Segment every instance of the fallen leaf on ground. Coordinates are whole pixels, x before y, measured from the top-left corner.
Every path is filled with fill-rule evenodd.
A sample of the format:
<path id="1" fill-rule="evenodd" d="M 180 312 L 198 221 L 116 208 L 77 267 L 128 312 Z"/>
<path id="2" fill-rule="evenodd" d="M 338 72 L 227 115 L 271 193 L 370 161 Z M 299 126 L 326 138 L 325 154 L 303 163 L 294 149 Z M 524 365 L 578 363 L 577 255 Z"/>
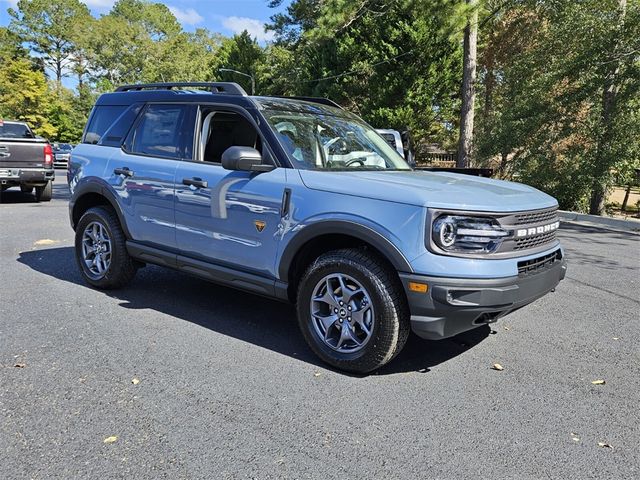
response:
<path id="1" fill-rule="evenodd" d="M 25 366 L 25 364 L 23 363 L 18 363 L 14 364 L 14 367 L 19 368 L 24 368 Z"/>
<path id="2" fill-rule="evenodd" d="M 59 242 L 60 241 L 48 239 L 42 239 L 35 242 L 34 245 L 38 246 L 45 245 L 51 245 Z"/>
<path id="3" fill-rule="evenodd" d="M 613 446 L 611 444 L 604 442 L 598 442 L 598 446 L 602 448 L 608 448 L 613 449 Z"/>
<path id="4" fill-rule="evenodd" d="M 321 372 L 314 372 L 314 377 L 318 377 L 321 376 Z"/>
<path id="5" fill-rule="evenodd" d="M 510 330 L 510 327 L 506 326 L 503 327 L 505 331 L 506 329 L 507 331 Z"/>
<path id="6" fill-rule="evenodd" d="M 494 363 L 491 368 L 495 370 L 500 371 L 504 370 L 504 368 L 501 364 L 497 363 Z"/>
<path id="7" fill-rule="evenodd" d="M 137 378 L 133 378 L 131 381 L 132 384 L 135 385 L 139 384 L 140 382 L 141 381 Z"/>
<path id="8" fill-rule="evenodd" d="M 103 443 L 108 444 L 110 444 L 116 442 L 118 437 L 116 436 L 111 436 L 104 439 Z"/>
<path id="9" fill-rule="evenodd" d="M 577 435 L 577 434 L 572 432 L 571 434 L 572 440 L 576 441 L 576 442 L 580 441 L 580 439 Z"/>
<path id="10" fill-rule="evenodd" d="M 613 337 L 613 340 L 617 340 L 620 338 L 618 337 Z"/>
<path id="11" fill-rule="evenodd" d="M 595 380 L 591 382 L 594 385 L 602 385 L 606 384 L 605 380 L 604 380 L 598 379 L 600 380 Z"/>

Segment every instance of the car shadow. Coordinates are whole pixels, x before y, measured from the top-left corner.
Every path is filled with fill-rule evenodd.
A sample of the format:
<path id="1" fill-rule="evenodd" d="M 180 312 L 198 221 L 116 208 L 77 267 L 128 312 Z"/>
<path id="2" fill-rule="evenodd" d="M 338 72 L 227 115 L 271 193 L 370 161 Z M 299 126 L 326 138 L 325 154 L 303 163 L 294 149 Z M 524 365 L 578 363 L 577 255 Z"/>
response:
<path id="1" fill-rule="evenodd" d="M 34 193 L 24 193 L 17 187 L 12 187 L 2 192 L 0 204 L 21 204 L 30 203 L 37 204 Z M 53 184 L 52 199 L 55 200 L 59 200 L 68 201 L 70 197 L 70 193 L 69 188 L 66 182 L 66 178 L 59 179 L 57 177 Z M 56 171 L 57 176 L 61 174 Z M 45 205 L 47 202 L 43 202 Z"/>
<path id="2" fill-rule="evenodd" d="M 130 310 L 150 309 L 186 321 L 197 324 L 208 329 L 317 366 L 326 367 L 307 346 L 298 328 L 294 306 L 214 284 L 176 271 L 148 265 L 139 271 L 133 282 L 125 289 L 100 292 L 120 301 L 121 308 Z M 375 373 L 379 375 L 413 372 L 427 373 L 432 368 L 457 356 L 484 340 L 490 333 L 489 327 L 485 326 L 449 339 L 440 341 L 426 341 L 412 335 L 406 346 L 396 359 Z M 55 248 L 21 252 L 18 261 L 36 271 L 63 281 L 87 288 L 76 265 L 73 247 Z"/>

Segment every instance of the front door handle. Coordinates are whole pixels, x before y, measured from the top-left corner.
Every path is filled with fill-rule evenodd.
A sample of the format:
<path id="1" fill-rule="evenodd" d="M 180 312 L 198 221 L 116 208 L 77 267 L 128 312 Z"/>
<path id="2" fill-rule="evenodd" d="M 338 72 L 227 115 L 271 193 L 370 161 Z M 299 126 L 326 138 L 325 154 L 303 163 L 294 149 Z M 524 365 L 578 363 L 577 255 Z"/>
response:
<path id="1" fill-rule="evenodd" d="M 132 177 L 134 174 L 134 172 L 128 168 L 126 167 L 122 167 L 124 168 L 117 168 L 113 170 L 113 173 L 117 175 L 122 175 L 126 177 Z"/>
<path id="2" fill-rule="evenodd" d="M 181 181 L 184 185 L 197 187 L 198 188 L 207 188 L 208 186 L 208 182 L 201 179 L 202 178 L 195 177 L 193 178 L 188 179 L 186 178 Z"/>

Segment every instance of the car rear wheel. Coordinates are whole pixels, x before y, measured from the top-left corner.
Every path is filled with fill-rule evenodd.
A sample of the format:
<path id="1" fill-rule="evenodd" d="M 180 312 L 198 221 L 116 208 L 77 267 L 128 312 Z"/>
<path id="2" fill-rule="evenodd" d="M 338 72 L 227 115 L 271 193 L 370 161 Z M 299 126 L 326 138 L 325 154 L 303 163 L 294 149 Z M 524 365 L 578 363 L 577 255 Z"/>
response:
<path id="1" fill-rule="evenodd" d="M 76 259 L 85 280 L 90 284 L 101 289 L 113 289 L 122 287 L 129 283 L 135 275 L 137 268 L 135 261 L 130 257 L 126 249 L 126 239 L 116 214 L 110 207 L 95 207 L 86 211 L 77 224 L 75 239 L 75 247 Z"/>
<path id="2" fill-rule="evenodd" d="M 53 182 L 49 181 L 45 184 L 47 185 L 35 187 L 35 193 L 36 201 L 41 202 L 47 202 L 51 200 L 52 196 L 52 183 Z"/>
<path id="3" fill-rule="evenodd" d="M 402 287 L 396 274 L 382 260 L 363 249 L 344 249 L 323 254 L 308 268 L 301 281 L 297 300 L 298 322 L 305 339 L 313 351 L 323 360 L 334 367 L 356 373 L 367 373 L 381 367 L 395 357 L 406 343 L 410 330 L 408 307 Z"/>

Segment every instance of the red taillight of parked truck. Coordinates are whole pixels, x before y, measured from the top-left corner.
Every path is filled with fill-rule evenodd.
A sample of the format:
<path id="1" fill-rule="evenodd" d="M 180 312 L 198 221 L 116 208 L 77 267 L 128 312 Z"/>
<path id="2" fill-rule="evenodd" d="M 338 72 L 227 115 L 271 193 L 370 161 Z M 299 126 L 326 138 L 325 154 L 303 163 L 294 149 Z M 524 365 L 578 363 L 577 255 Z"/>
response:
<path id="1" fill-rule="evenodd" d="M 53 164 L 53 152 L 52 148 L 50 144 L 48 144 L 44 146 L 44 165 L 47 166 L 52 166 Z"/>

